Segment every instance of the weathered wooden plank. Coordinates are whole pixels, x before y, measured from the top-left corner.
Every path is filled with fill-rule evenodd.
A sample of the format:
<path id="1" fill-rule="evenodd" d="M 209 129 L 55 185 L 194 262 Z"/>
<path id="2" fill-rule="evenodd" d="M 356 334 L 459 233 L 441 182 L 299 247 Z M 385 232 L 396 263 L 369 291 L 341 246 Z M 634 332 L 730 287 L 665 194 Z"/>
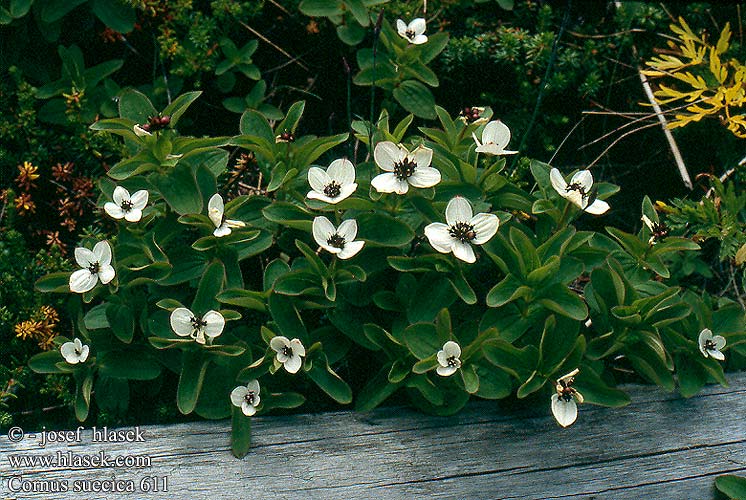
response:
<path id="1" fill-rule="evenodd" d="M 255 443 L 251 452 L 243 461 L 233 459 L 228 452 L 228 422 L 212 422 L 146 427 L 146 443 L 91 443 L 90 431 L 83 432 L 83 443 L 67 446 L 54 445 L 42 450 L 33 439 L 11 444 L 6 437 L 0 438 L 2 492 L 8 496 L 8 478 L 21 473 L 26 481 L 64 482 L 72 489 L 74 480 L 116 479 L 134 482 L 136 494 L 116 494 L 116 498 L 168 498 L 174 496 L 194 499 L 256 497 L 345 499 L 380 498 L 507 498 L 641 499 L 710 499 L 715 475 L 746 469 L 746 374 L 731 376 L 731 388 L 712 387 L 688 401 L 649 387 L 633 387 L 633 404 L 626 408 L 611 410 L 583 405 L 578 423 L 567 430 L 557 427 L 547 409 L 527 409 L 499 412 L 494 402 L 474 403 L 459 415 L 449 418 L 427 416 L 407 409 L 380 409 L 366 414 L 340 413 L 254 418 Z M 58 468 L 40 465 L 12 470 L 8 456 L 53 453 L 60 451 L 90 454 L 149 454 L 153 467 L 143 469 L 125 468 L 92 469 Z M 152 476 L 168 476 L 169 492 L 142 492 L 139 481 Z M 18 493 L 18 498 L 49 498 L 49 493 Z M 53 498 L 81 498 L 81 494 L 68 492 Z M 89 495 L 85 498 L 112 498 L 111 494 Z"/>

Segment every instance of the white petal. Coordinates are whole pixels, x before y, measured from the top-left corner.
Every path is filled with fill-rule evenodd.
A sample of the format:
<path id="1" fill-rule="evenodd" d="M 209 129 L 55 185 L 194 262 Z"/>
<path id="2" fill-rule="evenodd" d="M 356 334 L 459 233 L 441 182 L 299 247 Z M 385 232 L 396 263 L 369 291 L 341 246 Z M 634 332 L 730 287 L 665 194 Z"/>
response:
<path id="1" fill-rule="evenodd" d="M 492 143 L 485 143 L 478 147 L 474 150 L 478 153 L 484 153 L 492 155 L 499 155 L 503 154 L 503 150 L 496 145 Z"/>
<path id="2" fill-rule="evenodd" d="M 452 357 L 459 358 L 461 354 L 461 349 L 458 343 L 451 341 L 447 341 L 443 346 L 443 351 L 447 357 Z"/>
<path id="3" fill-rule="evenodd" d="M 463 261 L 469 263 L 474 263 L 476 259 L 473 249 L 470 244 L 459 241 L 454 241 L 452 249 L 454 256 Z"/>
<path id="4" fill-rule="evenodd" d="M 90 349 L 88 345 L 83 345 L 80 350 L 79 361 L 79 362 L 83 363 L 87 360 L 89 355 Z"/>
<path id="5" fill-rule="evenodd" d="M 66 342 L 60 347 L 60 351 L 63 357 L 68 363 L 73 364 L 77 364 L 79 361 L 78 357 L 75 351 L 77 346 L 72 342 Z"/>
<path id="6" fill-rule="evenodd" d="M 308 180 L 309 184 L 313 190 L 323 193 L 325 188 L 331 181 L 330 176 L 322 169 L 318 167 L 311 167 L 308 172 Z"/>
<path id="7" fill-rule="evenodd" d="M 316 243 L 322 246 L 326 246 L 330 237 L 336 233 L 336 229 L 326 216 L 318 216 L 314 218 L 312 225 L 312 232 Z"/>
<path id="8" fill-rule="evenodd" d="M 306 352 L 304 347 L 299 339 L 298 339 L 293 338 L 290 342 L 290 346 L 295 356 L 296 355 L 301 356 L 305 356 Z"/>
<path id="9" fill-rule="evenodd" d="M 79 266 L 83 268 L 87 268 L 93 263 L 97 261 L 97 257 L 93 253 L 93 252 L 83 247 L 77 247 L 74 252 L 76 262 Z"/>
<path id="10" fill-rule="evenodd" d="M 352 257 L 358 253 L 363 247 L 365 243 L 364 241 L 354 241 L 346 243 L 343 249 L 338 253 L 337 252 L 337 257 L 344 260 Z"/>
<path id="11" fill-rule="evenodd" d="M 102 266 L 106 266 L 110 264 L 112 256 L 111 248 L 108 242 L 104 240 L 97 243 L 96 244 L 93 249 L 93 253 L 96 257 L 96 261 Z"/>
<path id="12" fill-rule="evenodd" d="M 474 132 L 472 132 L 472 136 L 475 143 L 477 147 L 477 151 L 478 151 L 480 146 L 482 146 L 481 142 L 479 140 Z"/>
<path id="13" fill-rule="evenodd" d="M 377 165 L 382 169 L 388 172 L 392 172 L 394 168 L 394 164 L 401 162 L 404 157 L 399 147 L 391 141 L 384 141 L 377 144 L 374 150 L 374 159 Z"/>
<path id="14" fill-rule="evenodd" d="M 389 193 L 398 192 L 400 189 L 400 181 L 394 173 L 387 172 L 387 173 L 380 174 L 375 177 L 371 180 L 371 184 L 378 192 L 383 193 Z"/>
<path id="15" fill-rule="evenodd" d="M 576 206 L 581 209 L 587 208 L 587 198 L 584 198 L 580 192 L 576 190 L 565 191 L 567 192 L 563 196 Z"/>
<path id="16" fill-rule="evenodd" d="M 448 366 L 448 355 L 446 354 L 444 350 L 439 350 L 436 355 L 437 360 L 440 365 L 444 367 Z"/>
<path id="17" fill-rule="evenodd" d="M 132 194 L 130 201 L 133 205 L 133 209 L 143 210 L 146 206 L 149 198 L 149 194 L 147 190 L 139 190 Z"/>
<path id="18" fill-rule="evenodd" d="M 715 347 L 716 350 L 720 350 L 726 345 L 726 341 L 724 337 L 719 335 L 715 335 L 712 339 L 714 343 Z"/>
<path id="19" fill-rule="evenodd" d="M 343 186 L 354 183 L 355 181 L 355 169 L 351 161 L 347 159 L 336 159 L 329 166 L 326 173 L 327 173 L 330 179 L 337 181 L 337 183 Z"/>
<path id="20" fill-rule="evenodd" d="M 477 236 L 472 241 L 472 243 L 480 245 L 490 240 L 497 232 L 499 225 L 499 219 L 495 214 L 481 213 L 473 217 L 470 222 Z"/>
<path id="21" fill-rule="evenodd" d="M 647 227 L 650 231 L 653 231 L 653 223 L 644 213 L 641 218 L 642 221 Z"/>
<path id="22" fill-rule="evenodd" d="M 255 393 L 255 396 L 258 396 L 260 393 L 260 386 L 258 380 L 254 379 L 254 380 L 249 381 L 246 387 L 248 390 Z"/>
<path id="23" fill-rule="evenodd" d="M 320 246 L 325 250 L 333 254 L 337 255 L 341 253 L 342 252 L 342 248 L 337 247 L 327 244 L 329 243 L 320 244 Z"/>
<path id="24" fill-rule="evenodd" d="M 283 348 L 290 345 L 289 338 L 282 336 L 274 336 L 270 341 L 270 346 L 275 352 L 282 353 Z"/>
<path id="25" fill-rule="evenodd" d="M 720 361 L 724 361 L 725 357 L 723 353 L 718 350 L 708 349 L 707 351 L 710 356 L 715 359 Z"/>
<path id="26" fill-rule="evenodd" d="M 139 125 L 135 125 L 133 128 L 134 133 L 138 136 L 141 137 L 147 136 L 151 136 L 152 134 L 144 129 Z"/>
<path id="27" fill-rule="evenodd" d="M 423 167 L 417 166 L 411 176 L 407 180 L 410 185 L 420 188 L 425 188 L 434 186 L 441 181 L 441 174 L 437 169 L 429 166 Z"/>
<path id="28" fill-rule="evenodd" d="M 82 350 L 83 345 L 81 340 L 78 338 L 74 338 L 73 342 L 75 349 L 79 351 Z"/>
<path id="29" fill-rule="evenodd" d="M 490 122 L 486 125 L 482 135 L 482 139 L 484 143 L 492 143 L 496 145 L 501 152 L 510 143 L 511 134 L 509 128 L 504 123 L 499 120 L 495 120 Z"/>
<path id="30" fill-rule="evenodd" d="M 245 400 L 245 396 L 249 393 L 249 389 L 245 386 L 239 386 L 234 388 L 230 395 L 231 402 L 234 406 L 241 407 Z"/>
<path id="31" fill-rule="evenodd" d="M 218 312 L 213 310 L 209 310 L 201 319 L 208 324 L 204 328 L 205 335 L 213 338 L 221 335 L 225 325 L 225 320 L 223 316 Z"/>
<path id="32" fill-rule="evenodd" d="M 448 202 L 445 213 L 447 222 L 450 227 L 460 222 L 467 223 L 473 218 L 473 211 L 470 202 L 465 198 L 461 196 L 456 196 Z"/>
<path id="33" fill-rule="evenodd" d="M 397 19 L 396 23 L 397 31 L 399 35 L 406 38 L 407 24 L 401 19 Z"/>
<path id="34" fill-rule="evenodd" d="M 142 216 L 142 210 L 133 208 L 127 212 L 124 217 L 129 222 L 137 222 L 141 220 Z"/>
<path id="35" fill-rule="evenodd" d="M 195 332 L 194 330 L 192 335 L 191 336 L 197 343 L 202 345 L 206 344 L 206 341 L 203 329 L 199 329 Z"/>
<path id="36" fill-rule="evenodd" d="M 300 368 L 302 364 L 302 360 L 300 356 L 294 353 L 288 360 L 283 363 L 283 365 L 287 372 L 293 374 L 297 373 Z"/>
<path id="37" fill-rule="evenodd" d="M 107 202 L 104 206 L 105 212 L 111 217 L 115 219 L 121 219 L 125 216 L 124 212 L 121 207 L 116 204 L 112 202 Z"/>
<path id="38" fill-rule="evenodd" d="M 343 238 L 347 243 L 351 242 L 355 239 L 358 230 L 357 223 L 355 219 L 347 219 L 342 222 L 337 229 L 336 233 Z"/>
<path id="39" fill-rule="evenodd" d="M 585 211 L 591 214 L 595 215 L 599 215 L 603 214 L 608 211 L 610 207 L 607 202 L 602 200 L 596 199 L 593 203 L 585 208 Z"/>
<path id="40" fill-rule="evenodd" d="M 561 196 L 566 197 L 567 193 L 567 184 L 564 178 L 557 168 L 552 168 L 550 171 L 550 179 L 551 183 L 554 188 Z"/>
<path id="41" fill-rule="evenodd" d="M 231 234 L 232 230 L 231 229 L 227 224 L 224 223 L 219 226 L 213 231 L 213 235 L 216 237 L 223 237 L 228 235 Z"/>
<path id="42" fill-rule="evenodd" d="M 557 394 L 553 394 L 551 400 L 551 409 L 554 416 L 558 423 L 563 427 L 567 427 L 574 423 L 577 418 L 577 405 L 574 399 L 567 401 L 561 400 Z"/>
<path id="43" fill-rule="evenodd" d="M 69 287 L 71 292 L 78 293 L 84 293 L 94 288 L 98 281 L 98 274 L 93 274 L 87 269 L 81 269 L 71 274 L 69 281 Z"/>
<path id="44" fill-rule="evenodd" d="M 242 412 L 243 412 L 245 416 L 252 416 L 256 413 L 256 409 L 255 406 L 249 404 L 248 402 L 244 401 L 241 406 Z"/>
<path id="45" fill-rule="evenodd" d="M 117 186 L 114 190 L 112 198 L 115 204 L 121 206 L 124 201 L 130 201 L 130 194 L 125 188 L 121 186 Z"/>
<path id="46" fill-rule="evenodd" d="M 593 183 L 593 176 L 589 170 L 581 170 L 576 172 L 571 179 L 571 184 L 579 184 L 585 193 L 589 192 L 592 187 Z"/>
<path id="47" fill-rule="evenodd" d="M 222 224 L 222 220 L 224 212 L 224 203 L 222 197 L 218 194 L 214 194 L 210 199 L 208 203 L 208 215 L 214 226 L 217 228 Z"/>
<path id="48" fill-rule="evenodd" d="M 417 35 L 421 35 L 425 33 L 426 29 L 426 22 L 424 18 L 417 18 L 409 22 L 408 29 L 413 31 Z"/>
<path id="49" fill-rule="evenodd" d="M 409 184 L 407 180 L 403 180 L 397 179 L 396 186 L 394 192 L 400 195 L 406 194 L 408 192 L 409 188 Z"/>
<path id="50" fill-rule="evenodd" d="M 239 220 L 227 219 L 226 218 L 223 225 L 224 225 L 230 228 L 241 228 L 246 226 L 245 222 Z"/>
<path id="51" fill-rule="evenodd" d="M 340 190 L 340 194 L 335 198 L 334 197 L 333 203 L 337 203 L 347 198 L 354 193 L 357 188 L 358 184 L 356 183 L 352 183 L 348 184 L 344 184 Z"/>
<path id="52" fill-rule="evenodd" d="M 424 146 L 420 145 L 409 155 L 415 162 L 418 170 L 422 167 L 428 167 L 432 160 L 433 154 L 433 150 Z"/>
<path id="53" fill-rule="evenodd" d="M 458 368 L 455 366 L 438 366 L 436 369 L 437 374 L 441 376 L 448 376 L 452 375 L 456 372 Z"/>
<path id="54" fill-rule="evenodd" d="M 102 284 L 107 284 L 112 281 L 115 276 L 115 269 L 110 265 L 105 265 L 101 264 L 99 270 L 98 277 Z"/>
<path id="55" fill-rule="evenodd" d="M 341 196 L 336 198 L 331 198 L 322 193 L 312 190 L 307 193 L 306 197 L 309 199 L 314 199 L 322 201 L 331 204 L 335 204 L 342 200 Z"/>
<path id="56" fill-rule="evenodd" d="M 170 316 L 170 326 L 175 333 L 180 336 L 191 336 L 193 332 L 192 318 L 195 316 L 189 309 L 181 307 L 174 310 Z"/>
<path id="57" fill-rule="evenodd" d="M 448 225 L 441 223 L 432 223 L 425 227 L 424 232 L 431 246 L 437 251 L 443 253 L 451 253 L 453 242 L 456 241 L 450 234 Z"/>
<path id="58" fill-rule="evenodd" d="M 423 35 L 416 35 L 414 39 L 410 41 L 413 44 L 418 45 L 426 43 L 428 41 L 428 37 L 426 35 L 422 34 Z"/>

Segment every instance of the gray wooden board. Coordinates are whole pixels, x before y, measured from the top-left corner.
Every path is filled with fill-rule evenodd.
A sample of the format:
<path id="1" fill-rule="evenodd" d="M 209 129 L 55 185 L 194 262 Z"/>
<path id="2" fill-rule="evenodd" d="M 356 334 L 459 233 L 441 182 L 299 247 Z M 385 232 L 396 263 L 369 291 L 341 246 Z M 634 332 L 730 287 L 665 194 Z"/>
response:
<path id="1" fill-rule="evenodd" d="M 729 388 L 710 386 L 699 395 L 687 400 L 652 387 L 629 387 L 634 402 L 621 410 L 581 405 L 578 422 L 568 430 L 556 426 L 547 407 L 504 411 L 494 402 L 474 402 L 458 415 L 449 418 L 428 416 L 406 408 L 383 408 L 367 413 L 337 412 L 324 414 L 253 418 L 254 447 L 244 460 L 236 460 L 229 454 L 229 421 L 145 427 L 145 443 L 91 443 L 91 429 L 83 430 L 82 443 L 39 446 L 37 438 L 11 443 L 7 436 L 0 437 L 0 498 L 90 499 L 135 498 L 233 499 L 242 498 L 344 499 L 417 498 L 460 499 L 708 500 L 714 498 L 713 480 L 721 473 L 746 473 L 746 374 L 731 375 Z M 39 466 L 12 468 L 8 455 L 35 456 L 59 451 L 90 455 L 104 451 L 108 456 L 146 455 L 152 458 L 150 468 L 117 467 L 101 469 Z M 131 480 L 137 493 L 12 493 L 8 478 L 22 476 L 25 486 L 48 487 L 65 482 L 70 490 L 76 486 L 89 486 L 93 480 Z M 151 477 L 168 477 L 168 492 L 142 492 L 141 482 L 152 486 Z"/>

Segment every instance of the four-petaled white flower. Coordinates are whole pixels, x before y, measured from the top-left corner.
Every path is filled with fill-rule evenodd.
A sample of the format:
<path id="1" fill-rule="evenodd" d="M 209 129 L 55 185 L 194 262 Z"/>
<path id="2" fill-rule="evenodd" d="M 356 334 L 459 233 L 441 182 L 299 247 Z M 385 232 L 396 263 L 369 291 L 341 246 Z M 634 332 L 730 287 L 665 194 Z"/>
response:
<path id="1" fill-rule="evenodd" d="M 476 152 L 481 153 L 486 153 L 492 155 L 505 155 L 519 153 L 516 151 L 506 150 L 511 138 L 511 133 L 508 127 L 501 120 L 495 120 L 488 123 L 484 128 L 482 132 L 482 141 L 480 142 L 473 131 L 472 136 L 477 146 Z"/>
<path id="2" fill-rule="evenodd" d="M 436 369 L 437 374 L 441 376 L 449 376 L 455 373 L 461 366 L 461 359 L 460 361 L 461 350 L 460 346 L 454 341 L 447 341 L 436 355 L 439 365 Z"/>
<path id="3" fill-rule="evenodd" d="M 419 188 L 433 187 L 441 181 L 441 173 L 436 169 L 429 166 L 432 160 L 433 151 L 421 145 L 410 152 L 403 146 L 398 146 L 388 140 L 377 144 L 374 150 L 374 158 L 377 165 L 386 172 L 378 175 L 372 179 L 371 184 L 378 192 L 404 194 L 408 192 L 410 185 Z"/>
<path id="4" fill-rule="evenodd" d="M 339 228 L 335 228 L 328 218 L 324 216 L 318 216 L 313 219 L 312 228 L 313 236 L 318 245 L 341 259 L 349 259 L 358 253 L 364 247 L 365 241 L 354 241 L 357 234 L 357 222 L 353 219 L 347 219 L 340 224 Z"/>
<path id="5" fill-rule="evenodd" d="M 260 402 L 260 386 L 257 380 L 252 380 L 245 386 L 239 386 L 233 389 L 230 396 L 231 401 L 234 406 L 239 407 L 246 416 L 252 416 L 257 412 L 256 408 Z"/>
<path id="6" fill-rule="evenodd" d="M 721 351 L 726 344 L 724 336 L 718 335 L 713 336 L 711 329 L 703 329 L 699 335 L 698 342 L 700 351 L 704 357 L 711 357 L 720 361 L 724 361 L 725 357 Z"/>
<path id="7" fill-rule="evenodd" d="M 71 292 L 78 293 L 83 293 L 93 289 L 100 279 L 102 284 L 108 284 L 115 276 L 115 270 L 111 265 L 112 254 L 110 244 L 106 241 L 99 241 L 94 247 L 92 251 L 86 248 L 80 247 L 76 248 L 74 252 L 75 259 L 78 265 L 83 268 L 72 273 L 69 280 L 69 286 Z"/>
<path id="8" fill-rule="evenodd" d="M 72 364 L 84 363 L 87 359 L 89 354 L 89 346 L 83 344 L 79 338 L 74 338 L 73 341 L 64 343 L 60 348 L 61 353 L 67 363 Z"/>
<path id="9" fill-rule="evenodd" d="M 296 338 L 290 340 L 283 336 L 274 336 L 270 342 L 270 346 L 276 353 L 276 358 L 284 367 L 287 372 L 294 374 L 298 372 L 302 364 L 302 358 L 306 354 L 305 349 L 300 340 Z"/>
<path id="10" fill-rule="evenodd" d="M 221 237 L 231 234 L 233 228 L 245 227 L 245 223 L 242 221 L 226 219 L 224 213 L 224 203 L 222 198 L 219 194 L 215 194 L 210 199 L 208 203 L 208 216 L 216 228 L 213 233 L 214 236 Z"/>
<path id="11" fill-rule="evenodd" d="M 604 213 L 610 209 L 609 205 L 604 201 L 596 199 L 590 205 L 588 204 L 593 184 L 593 178 L 590 170 L 581 170 L 574 174 L 569 184 L 567 184 L 564 178 L 557 168 L 552 168 L 550 172 L 550 179 L 553 187 L 561 196 L 567 199 L 582 210 L 595 215 L 599 215 Z"/>
<path id="12" fill-rule="evenodd" d="M 650 231 L 651 235 L 648 241 L 649 245 L 653 245 L 662 240 L 668 236 L 669 232 L 668 228 L 665 223 L 661 222 L 653 222 L 650 218 L 643 214 L 641 219 Z"/>
<path id="13" fill-rule="evenodd" d="M 115 219 L 121 219 L 123 218 L 129 222 L 138 222 L 142 216 L 142 211 L 147 204 L 149 195 L 147 190 L 138 190 L 130 196 L 130 192 L 123 187 L 117 186 L 112 194 L 113 202 L 108 202 L 104 204 L 104 209 L 108 215 Z"/>
<path id="14" fill-rule="evenodd" d="M 346 159 L 337 159 L 330 164 L 326 171 L 318 167 L 311 167 L 308 172 L 308 180 L 312 190 L 308 192 L 307 197 L 311 199 L 317 199 L 331 204 L 335 204 L 349 197 L 357 188 L 357 183 L 355 183 L 355 169 L 352 163 Z"/>
<path id="15" fill-rule="evenodd" d="M 471 244 L 482 245 L 492 238 L 498 230 L 499 220 L 495 214 L 481 213 L 474 215 L 470 202 L 463 197 L 457 196 L 449 201 L 445 212 L 447 224 L 436 222 L 425 227 L 425 233 L 432 247 L 439 252 L 444 253 L 453 252 L 454 256 L 468 263 L 473 263 L 477 260 Z"/>
<path id="16" fill-rule="evenodd" d="M 579 374 L 579 369 L 576 369 L 566 375 L 556 380 L 556 393 L 551 396 L 551 410 L 558 423 L 563 427 L 568 427 L 576 421 L 577 417 L 577 403 L 583 403 L 584 398 L 576 389 L 572 387 L 575 375 Z"/>
<path id="17" fill-rule="evenodd" d="M 181 307 L 172 311 L 170 318 L 170 323 L 171 327 L 176 334 L 184 337 L 188 336 L 200 344 L 204 344 L 209 340 L 210 342 L 221 334 L 225 325 L 225 320 L 221 313 L 211 310 L 206 313 L 201 317 L 197 316 L 191 310 Z"/>
<path id="18" fill-rule="evenodd" d="M 424 34 L 426 30 L 426 21 L 422 18 L 416 18 L 407 24 L 399 18 L 396 23 L 398 34 L 404 38 L 410 43 L 417 45 L 425 43 L 428 41 L 428 37 Z"/>

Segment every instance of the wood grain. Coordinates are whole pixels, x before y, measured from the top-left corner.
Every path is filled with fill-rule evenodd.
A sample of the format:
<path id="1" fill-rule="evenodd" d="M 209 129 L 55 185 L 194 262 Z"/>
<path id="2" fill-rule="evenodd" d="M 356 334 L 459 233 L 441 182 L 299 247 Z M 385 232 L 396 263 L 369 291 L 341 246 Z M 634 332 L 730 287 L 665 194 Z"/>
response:
<path id="1" fill-rule="evenodd" d="M 84 430 L 82 444 L 54 444 L 42 449 L 35 438 L 12 444 L 5 435 L 0 438 L 0 469 L 2 498 L 129 498 L 170 499 L 275 498 L 349 500 L 378 498 L 495 499 L 695 500 L 714 499 L 713 480 L 718 474 L 746 472 L 746 373 L 730 376 L 730 388 L 710 387 L 697 396 L 687 400 L 651 387 L 629 387 L 634 403 L 622 409 L 605 409 L 583 404 L 577 424 L 568 429 L 558 428 L 547 407 L 504 410 L 494 402 L 474 402 L 458 415 L 449 418 L 428 416 L 406 408 L 383 408 L 362 415 L 349 412 L 254 418 L 254 445 L 245 460 L 236 460 L 229 454 L 229 421 L 145 427 L 146 443 L 91 443 L 91 430 Z M 66 482 L 71 490 L 75 481 L 113 479 L 134 481 L 137 490 L 143 477 L 167 476 L 169 492 L 103 493 L 14 493 L 9 490 L 9 478 L 22 475 L 24 481 Z M 149 455 L 152 467 L 141 469 L 118 467 L 101 469 L 37 466 L 12 469 L 8 455 L 54 454 L 59 451 L 83 454 Z"/>

